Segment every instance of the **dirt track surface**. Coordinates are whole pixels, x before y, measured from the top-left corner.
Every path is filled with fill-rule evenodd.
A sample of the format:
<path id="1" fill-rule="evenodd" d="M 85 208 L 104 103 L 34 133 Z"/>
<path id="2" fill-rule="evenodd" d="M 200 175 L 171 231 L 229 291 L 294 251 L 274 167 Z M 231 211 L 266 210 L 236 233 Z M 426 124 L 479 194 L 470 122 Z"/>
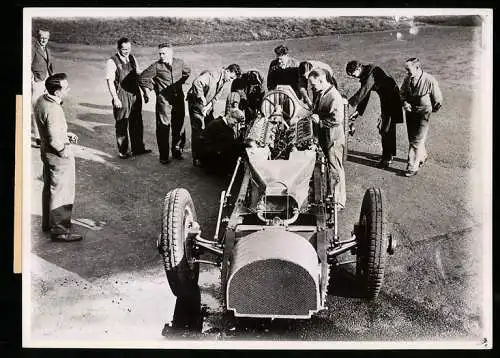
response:
<path id="1" fill-rule="evenodd" d="M 31 265 L 31 339 L 39 344 L 91 346 L 106 345 L 172 344 L 181 339 L 193 339 L 192 348 L 202 340 L 224 342 L 242 340 L 370 341 L 469 341 L 474 345 L 481 346 L 485 325 L 483 307 L 483 244 L 485 236 L 481 196 L 482 166 L 484 162 L 473 143 L 479 143 L 478 130 L 469 124 L 482 120 L 473 102 L 479 93 L 478 28 L 432 28 L 398 42 L 392 33 L 351 35 L 286 41 L 298 58 L 312 58 L 329 62 L 338 76 L 339 87 L 348 95 L 354 93 L 358 84 L 343 75 L 343 65 L 352 58 L 381 63 L 401 84 L 403 59 L 418 54 L 428 71 L 439 79 L 445 98 L 444 109 L 432 116 L 428 146 L 430 158 L 418 175 L 409 179 L 400 175 L 405 168 L 407 139 L 404 125 L 398 126 L 398 156 L 389 170 L 375 168 L 380 148 L 376 127 L 378 100 L 373 96 L 365 116 L 356 122 L 357 134 L 349 139 L 349 156 L 346 165 L 347 207 L 340 217 L 340 235 L 347 236 L 358 219 L 363 194 L 368 187 L 382 187 L 388 202 L 387 217 L 398 243 L 396 254 L 390 258 L 381 295 L 371 303 L 352 296 L 352 267 L 347 265 L 337 274 L 333 294 L 328 297 L 329 309 L 308 320 L 291 320 L 237 322 L 222 315 L 219 270 L 204 266 L 199 278 L 205 314 L 202 333 L 160 333 L 172 317 L 176 298 L 171 294 L 155 243 L 160 230 L 162 201 L 167 191 L 182 186 L 191 192 L 204 234 L 208 237 L 214 233 L 220 191 L 228 185 L 226 180 L 209 175 L 192 166 L 189 150 L 184 159 L 165 166 L 159 163 L 155 140 L 153 103 L 144 107 L 145 143 L 154 153 L 125 160 L 118 159 L 115 146 L 114 125 L 104 81 L 104 60 L 114 49 L 54 44 L 56 70 L 69 72 L 72 92 L 64 105 L 71 131 L 80 137 L 79 145 L 75 147 L 77 176 L 74 229 L 86 236 L 82 242 L 69 244 L 53 243 L 41 233 L 41 164 L 38 149 L 32 149 Z M 194 74 L 199 73 L 208 62 L 215 67 L 238 61 L 245 68 L 256 68 L 265 73 L 276 41 L 180 47 L 176 53 L 192 65 Z M 143 67 L 155 59 L 155 49 L 135 49 Z"/>

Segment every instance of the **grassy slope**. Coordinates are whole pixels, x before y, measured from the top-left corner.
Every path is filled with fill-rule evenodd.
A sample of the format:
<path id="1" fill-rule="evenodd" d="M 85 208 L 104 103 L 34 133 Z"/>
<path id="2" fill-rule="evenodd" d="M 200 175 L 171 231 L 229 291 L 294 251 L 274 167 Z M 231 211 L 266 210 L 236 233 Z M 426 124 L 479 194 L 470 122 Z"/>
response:
<path id="1" fill-rule="evenodd" d="M 340 33 L 366 32 L 399 29 L 407 29 L 411 24 L 407 21 L 396 22 L 392 17 L 332 17 L 303 19 L 299 18 L 203 18 L 143 17 L 141 18 L 122 18 L 108 19 L 86 18 L 36 18 L 32 21 L 34 30 L 40 27 L 50 29 L 53 42 L 60 43 L 103 45 L 114 44 L 119 37 L 124 36 L 130 37 L 136 44 L 146 46 L 168 41 L 175 45 L 186 45 L 232 41 L 265 40 L 308 37 Z M 474 21 L 455 17 L 447 18 L 442 16 L 437 18 L 431 17 L 422 17 L 417 20 L 421 23 L 427 21 L 437 24 L 470 24 Z"/>

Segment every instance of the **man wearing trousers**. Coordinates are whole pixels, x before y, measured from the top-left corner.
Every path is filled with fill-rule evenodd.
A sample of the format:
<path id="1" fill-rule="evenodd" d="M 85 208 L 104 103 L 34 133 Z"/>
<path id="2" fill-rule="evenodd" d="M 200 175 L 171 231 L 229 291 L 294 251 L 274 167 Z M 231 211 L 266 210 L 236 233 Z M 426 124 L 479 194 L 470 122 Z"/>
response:
<path id="1" fill-rule="evenodd" d="M 82 235 L 71 234 L 71 217 L 75 194 L 75 160 L 69 143 L 76 143 L 77 137 L 73 134 L 67 132 L 67 124 L 61 104 L 62 100 L 69 91 L 67 76 L 63 73 L 57 73 L 47 78 L 45 85 L 47 92 L 38 99 L 35 105 L 35 119 L 40 133 L 41 145 L 40 149 L 43 166 L 42 219 L 42 231 L 50 232 L 52 241 L 68 242 L 82 240 Z"/>
<path id="2" fill-rule="evenodd" d="M 379 117 L 378 130 L 381 137 L 382 149 L 382 155 L 379 163 L 379 167 L 384 168 L 392 164 L 393 157 L 396 156 L 396 124 L 403 123 L 403 112 L 401 106 L 401 102 L 399 88 L 393 78 L 385 73 L 380 67 L 369 64 L 363 64 L 354 60 L 347 63 L 346 68 L 346 72 L 349 76 L 360 79 L 360 88 L 348 101 L 350 106 L 356 109 L 351 116 L 351 120 L 363 115 L 369 101 L 371 92 L 374 91 L 378 94 L 380 101 L 380 108 L 381 112 Z"/>
<path id="3" fill-rule="evenodd" d="M 163 43 L 158 46 L 159 50 L 159 60 L 150 65 L 147 69 L 142 72 L 139 78 L 139 84 L 143 93 L 145 103 L 149 102 L 149 92 L 154 89 L 156 96 L 156 135 L 159 152 L 160 161 L 163 165 L 169 163 L 169 145 L 170 127 L 172 127 L 172 156 L 177 159 L 182 159 L 182 153 L 186 140 L 184 128 L 184 119 L 185 113 L 183 85 L 190 75 L 190 68 L 186 66 L 182 60 L 173 57 L 173 50 L 171 45 L 167 43 Z"/>
<path id="4" fill-rule="evenodd" d="M 335 203 L 339 205 L 341 210 L 345 207 L 346 199 L 345 174 L 343 163 L 343 155 L 345 148 L 345 136 L 343 127 L 344 109 L 344 101 L 341 95 L 333 84 L 328 81 L 326 71 L 319 69 L 310 71 L 308 76 L 312 89 L 317 93 L 315 102 L 313 105 L 313 120 L 319 124 L 319 143 L 324 153 L 327 160 L 330 174 L 329 183 L 329 188 L 331 193 L 335 193 Z"/>
<path id="5" fill-rule="evenodd" d="M 405 176 L 410 177 L 416 175 L 420 167 L 424 164 L 427 159 L 427 151 L 425 145 L 429 127 L 429 120 L 432 112 L 436 112 L 441 108 L 443 100 L 442 94 L 437 81 L 434 77 L 422 70 L 419 59 L 414 57 L 408 59 L 405 63 L 405 67 L 407 74 L 401 87 L 401 99 L 403 107 L 406 113 L 406 119 L 409 143 L 408 162 Z"/>
<path id="6" fill-rule="evenodd" d="M 51 59 L 51 54 L 47 45 L 50 37 L 50 32 L 47 30 L 39 29 L 37 33 L 36 41 L 34 41 L 32 48 L 32 53 L 31 70 L 32 74 L 31 78 L 32 88 L 32 110 L 38 98 L 45 92 L 45 81 L 47 77 L 53 74 L 54 68 Z M 32 146 L 37 148 L 40 147 L 40 138 L 34 114 L 32 114 L 31 130 L 32 142 Z"/>
<path id="7" fill-rule="evenodd" d="M 130 54 L 131 50 L 131 43 L 129 39 L 125 38 L 120 38 L 117 44 L 118 52 L 108 60 L 106 66 L 106 80 L 108 89 L 112 99 L 113 112 L 115 120 L 116 139 L 120 158 L 125 159 L 130 157 L 129 148 L 129 136 L 131 149 L 133 155 L 140 155 L 152 152 L 144 147 L 143 136 L 142 99 L 138 83 L 138 76 L 139 71 L 137 61 L 134 56 Z"/>
<path id="8" fill-rule="evenodd" d="M 205 71 L 193 81 L 192 86 L 188 92 L 187 97 L 191 126 L 192 137 L 191 141 L 192 145 L 192 151 L 193 165 L 197 166 L 201 165 L 200 157 L 202 149 L 202 131 L 210 121 L 219 116 L 219 113 L 214 113 L 214 105 L 225 93 L 229 94 L 232 81 L 241 76 L 241 70 L 239 64 L 232 64 L 225 68 L 213 72 Z M 220 115 L 224 115 L 223 111 Z"/>

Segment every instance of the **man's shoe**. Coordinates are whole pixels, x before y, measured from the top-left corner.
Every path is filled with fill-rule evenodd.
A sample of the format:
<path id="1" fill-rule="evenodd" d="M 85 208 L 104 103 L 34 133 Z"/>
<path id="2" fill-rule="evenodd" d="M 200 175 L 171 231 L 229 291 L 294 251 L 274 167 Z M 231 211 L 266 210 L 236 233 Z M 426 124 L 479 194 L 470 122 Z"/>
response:
<path id="1" fill-rule="evenodd" d="M 414 170 L 407 170 L 404 175 L 407 177 L 411 177 L 416 175 L 418 171 Z"/>
<path id="2" fill-rule="evenodd" d="M 164 165 L 168 164 L 172 161 L 169 159 L 160 159 L 160 163 Z"/>
<path id="3" fill-rule="evenodd" d="M 140 151 L 133 152 L 133 155 L 136 156 L 150 153 L 153 151 L 150 149 L 144 149 Z"/>
<path id="4" fill-rule="evenodd" d="M 130 157 L 130 154 L 128 153 L 119 153 L 119 158 L 122 159 L 126 159 Z"/>
<path id="5" fill-rule="evenodd" d="M 393 163 L 393 161 L 389 159 L 384 159 L 380 160 L 377 166 L 380 168 L 386 168 Z"/>
<path id="6" fill-rule="evenodd" d="M 182 155 L 182 152 L 180 151 L 174 151 L 172 154 L 172 156 L 176 159 L 180 160 L 184 159 Z"/>
<path id="7" fill-rule="evenodd" d="M 51 237 L 51 240 L 55 242 L 68 242 L 81 241 L 83 238 L 83 236 L 78 234 L 63 234 L 59 235 L 55 235 Z"/>

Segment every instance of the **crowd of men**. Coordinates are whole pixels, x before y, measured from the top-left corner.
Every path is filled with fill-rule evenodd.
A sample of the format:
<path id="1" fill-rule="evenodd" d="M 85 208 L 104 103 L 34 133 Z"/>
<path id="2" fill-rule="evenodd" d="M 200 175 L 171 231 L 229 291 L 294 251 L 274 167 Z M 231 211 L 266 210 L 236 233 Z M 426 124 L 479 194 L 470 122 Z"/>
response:
<path id="1" fill-rule="evenodd" d="M 153 152 L 144 145 L 143 136 L 142 102 L 148 103 L 155 91 L 156 137 L 160 164 L 170 164 L 170 151 L 174 159 L 182 160 L 186 139 L 184 124 L 186 100 L 191 124 L 191 144 L 193 165 L 197 166 L 230 168 L 242 148 L 237 139 L 237 125 L 243 121 L 248 122 L 257 117 L 265 91 L 264 77 L 255 69 L 242 73 L 239 64 L 231 64 L 224 68 L 203 72 L 193 80 L 186 96 L 182 86 L 191 75 L 191 69 L 184 61 L 174 56 L 172 44 L 162 42 L 158 47 L 158 59 L 143 70 L 132 52 L 132 43 L 127 37 L 117 40 L 117 52 L 107 60 L 105 78 L 112 103 L 118 156 L 122 159 Z M 63 73 L 55 73 L 47 43 L 50 37 L 50 31 L 40 29 L 32 48 L 32 146 L 39 147 L 43 164 L 42 230 L 50 233 L 53 241 L 77 241 L 83 238 L 71 232 L 71 213 L 74 200 L 75 174 L 75 163 L 70 145 L 78 140 L 76 135 L 69 133 L 61 104 L 64 97 L 69 91 L 68 76 Z M 407 74 L 400 88 L 392 77 L 379 67 L 353 60 L 346 64 L 346 74 L 360 80 L 360 88 L 348 101 L 351 108 L 350 120 L 363 115 L 372 91 L 376 92 L 380 99 L 380 114 L 378 128 L 382 144 L 380 167 L 388 167 L 396 154 L 396 124 L 403 123 L 405 113 L 409 144 L 406 176 L 414 176 L 427 159 L 425 144 L 431 113 L 439 110 L 442 104 L 442 96 L 436 79 L 422 70 L 420 62 L 417 58 L 409 58 L 404 63 Z M 316 60 L 299 61 L 289 55 L 287 46 L 281 45 L 274 49 L 275 57 L 270 64 L 267 79 L 267 89 L 271 90 L 280 85 L 289 85 L 312 112 L 312 119 L 319 125 L 318 141 L 328 161 L 331 171 L 338 174 L 330 184 L 339 205 L 345 206 L 345 178 L 343 164 L 343 154 L 345 149 L 344 112 L 344 100 L 338 88 L 332 68 L 327 64 Z M 217 108 L 217 102 L 226 101 L 225 109 Z"/>

